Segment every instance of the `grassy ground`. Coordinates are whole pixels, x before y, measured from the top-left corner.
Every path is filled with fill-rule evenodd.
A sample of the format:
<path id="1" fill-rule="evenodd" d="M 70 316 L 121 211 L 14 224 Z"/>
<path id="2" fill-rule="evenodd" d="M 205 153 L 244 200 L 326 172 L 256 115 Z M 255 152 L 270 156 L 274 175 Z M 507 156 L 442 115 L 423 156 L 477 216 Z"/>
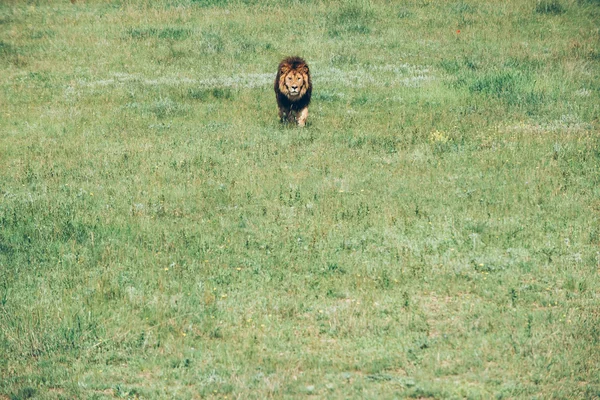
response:
<path id="1" fill-rule="evenodd" d="M 575 0 L 410 2 L 248 1 L 173 0 L 161 2 L 3 2 L 0 6 L 0 398 L 200 398 L 231 399 L 298 398 L 596 398 L 600 396 L 600 66 L 599 2 Z M 279 60 L 286 55 L 303 55 L 313 71 L 314 95 L 307 129 L 281 127 L 271 84 Z"/>

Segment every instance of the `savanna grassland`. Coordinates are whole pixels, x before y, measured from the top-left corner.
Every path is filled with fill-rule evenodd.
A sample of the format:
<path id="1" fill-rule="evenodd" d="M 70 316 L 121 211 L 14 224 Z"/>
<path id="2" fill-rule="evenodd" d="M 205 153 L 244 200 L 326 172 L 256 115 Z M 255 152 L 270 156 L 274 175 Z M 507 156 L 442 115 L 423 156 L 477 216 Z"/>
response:
<path id="1" fill-rule="evenodd" d="M 521 399 L 591 399 L 600 397 L 600 5 L 593 0 L 489 1 L 209 1 L 5 1 L 0 4 L 0 399 L 212 398 L 217 399 L 313 398 Z M 279 60 L 288 54 L 304 56 L 312 69 L 314 92 L 306 129 L 280 125 L 271 82 Z"/>

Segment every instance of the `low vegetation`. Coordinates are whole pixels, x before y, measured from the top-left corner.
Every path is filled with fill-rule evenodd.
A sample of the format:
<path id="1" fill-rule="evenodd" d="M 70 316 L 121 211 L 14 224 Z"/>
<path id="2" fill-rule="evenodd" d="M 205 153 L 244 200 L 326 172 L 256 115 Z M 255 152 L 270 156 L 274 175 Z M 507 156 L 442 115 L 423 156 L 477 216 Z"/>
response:
<path id="1" fill-rule="evenodd" d="M 53 2 L 38 0 L 0 3 L 0 399 L 212 398 L 217 399 L 314 398 L 529 398 L 597 398 L 600 394 L 600 61 L 599 6 L 597 1 L 354 1 L 340 4 L 324 0 L 215 1 L 203 0 Z M 272 85 L 279 61 L 290 54 L 304 57 L 311 67 L 314 91 L 306 129 L 280 125 Z"/>

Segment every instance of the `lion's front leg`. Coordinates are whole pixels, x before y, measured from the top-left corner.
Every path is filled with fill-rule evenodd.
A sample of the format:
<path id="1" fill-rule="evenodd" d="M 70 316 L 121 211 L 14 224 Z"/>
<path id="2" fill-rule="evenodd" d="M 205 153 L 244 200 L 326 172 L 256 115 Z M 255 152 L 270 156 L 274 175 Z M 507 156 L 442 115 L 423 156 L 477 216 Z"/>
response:
<path id="1" fill-rule="evenodd" d="M 296 121 L 296 111 L 293 110 L 289 110 L 287 113 L 287 117 L 286 122 L 291 123 L 295 123 Z"/>
<path id="2" fill-rule="evenodd" d="M 296 113 L 292 110 L 283 107 L 279 109 L 279 118 L 282 123 L 295 123 L 296 121 Z"/>
<path id="3" fill-rule="evenodd" d="M 285 122 L 287 119 L 287 114 L 285 110 L 281 107 L 279 109 L 279 118 L 280 122 Z"/>
<path id="4" fill-rule="evenodd" d="M 308 116 L 308 107 L 305 107 L 299 112 L 296 118 L 296 121 L 299 127 L 304 127 Z"/>

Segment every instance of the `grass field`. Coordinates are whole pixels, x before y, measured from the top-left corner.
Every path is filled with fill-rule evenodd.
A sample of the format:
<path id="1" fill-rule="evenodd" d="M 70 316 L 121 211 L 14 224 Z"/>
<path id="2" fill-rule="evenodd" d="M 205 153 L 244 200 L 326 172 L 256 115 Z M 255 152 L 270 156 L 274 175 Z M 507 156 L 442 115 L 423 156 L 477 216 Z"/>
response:
<path id="1" fill-rule="evenodd" d="M 205 1 L 3 1 L 0 5 L 0 399 L 206 398 L 211 399 L 315 398 L 520 399 L 594 399 L 600 397 L 600 2 L 589 0 L 429 1 Z M 314 90 L 306 129 L 279 125 L 272 83 L 279 60 L 288 55 L 304 56 L 312 69 Z"/>

